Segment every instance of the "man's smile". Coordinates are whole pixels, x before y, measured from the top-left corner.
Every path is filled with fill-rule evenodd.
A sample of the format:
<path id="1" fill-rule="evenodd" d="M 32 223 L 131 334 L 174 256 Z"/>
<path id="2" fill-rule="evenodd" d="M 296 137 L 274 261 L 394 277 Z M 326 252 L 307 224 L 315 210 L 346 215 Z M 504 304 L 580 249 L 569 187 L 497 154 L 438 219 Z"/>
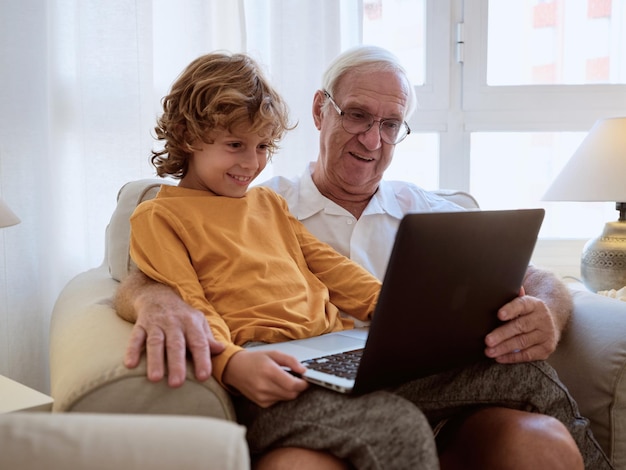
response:
<path id="1" fill-rule="evenodd" d="M 362 156 L 353 152 L 349 152 L 350 155 L 356 159 L 367 162 L 374 161 L 374 158 Z"/>

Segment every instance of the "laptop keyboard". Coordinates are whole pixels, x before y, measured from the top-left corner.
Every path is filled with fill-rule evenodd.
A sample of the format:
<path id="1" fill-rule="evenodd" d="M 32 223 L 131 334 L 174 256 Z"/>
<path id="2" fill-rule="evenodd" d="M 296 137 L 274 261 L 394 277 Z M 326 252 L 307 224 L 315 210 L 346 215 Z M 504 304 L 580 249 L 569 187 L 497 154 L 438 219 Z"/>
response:
<path id="1" fill-rule="evenodd" d="M 362 355 L 363 348 L 360 349 L 343 352 L 312 359 L 301 362 L 304 366 L 310 369 L 334 375 L 348 379 L 355 379 L 357 371 Z"/>

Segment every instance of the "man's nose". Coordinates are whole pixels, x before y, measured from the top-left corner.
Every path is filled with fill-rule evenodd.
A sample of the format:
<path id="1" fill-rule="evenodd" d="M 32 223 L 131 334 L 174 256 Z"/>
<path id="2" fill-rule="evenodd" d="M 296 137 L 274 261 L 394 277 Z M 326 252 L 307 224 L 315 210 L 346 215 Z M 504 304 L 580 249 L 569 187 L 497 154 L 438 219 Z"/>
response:
<path id="1" fill-rule="evenodd" d="M 359 141 L 369 150 L 376 150 L 382 146 L 382 143 L 379 122 L 374 121 L 372 125 L 369 130 L 363 132 L 358 135 Z"/>

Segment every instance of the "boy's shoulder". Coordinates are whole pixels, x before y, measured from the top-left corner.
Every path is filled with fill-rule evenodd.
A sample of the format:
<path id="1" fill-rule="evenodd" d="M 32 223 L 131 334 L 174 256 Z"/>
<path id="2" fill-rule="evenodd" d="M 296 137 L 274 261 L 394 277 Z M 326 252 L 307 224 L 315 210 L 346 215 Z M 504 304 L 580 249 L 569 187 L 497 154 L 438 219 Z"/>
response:
<path id="1" fill-rule="evenodd" d="M 248 189 L 248 194 L 258 198 L 262 198 L 270 200 L 282 201 L 284 198 L 273 189 L 265 186 L 255 186 Z"/>
<path id="2" fill-rule="evenodd" d="M 266 207 L 271 206 L 276 210 L 282 212 L 289 212 L 289 208 L 287 202 L 284 197 L 272 189 L 264 186 L 254 186 L 248 190 L 248 195 L 254 198 L 258 204 Z"/>

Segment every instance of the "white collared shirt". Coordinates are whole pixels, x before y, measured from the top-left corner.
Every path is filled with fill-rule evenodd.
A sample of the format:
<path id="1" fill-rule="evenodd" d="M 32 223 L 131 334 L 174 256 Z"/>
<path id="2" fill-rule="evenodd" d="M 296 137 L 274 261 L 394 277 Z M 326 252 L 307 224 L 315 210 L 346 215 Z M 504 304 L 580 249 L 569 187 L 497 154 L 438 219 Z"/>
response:
<path id="1" fill-rule="evenodd" d="M 378 189 L 358 220 L 348 211 L 322 195 L 314 184 L 311 176 L 312 162 L 307 170 L 299 178 L 293 179 L 277 176 L 261 184 L 274 190 L 285 198 L 291 211 L 307 228 L 311 233 L 343 254 L 360 264 L 382 281 L 384 276 L 399 224 L 404 214 L 414 212 L 458 211 L 463 208 L 431 192 L 426 191 L 411 183 L 396 181 L 381 181 Z"/>

